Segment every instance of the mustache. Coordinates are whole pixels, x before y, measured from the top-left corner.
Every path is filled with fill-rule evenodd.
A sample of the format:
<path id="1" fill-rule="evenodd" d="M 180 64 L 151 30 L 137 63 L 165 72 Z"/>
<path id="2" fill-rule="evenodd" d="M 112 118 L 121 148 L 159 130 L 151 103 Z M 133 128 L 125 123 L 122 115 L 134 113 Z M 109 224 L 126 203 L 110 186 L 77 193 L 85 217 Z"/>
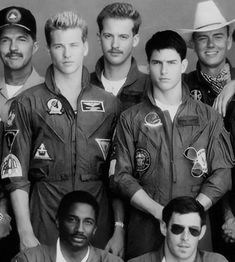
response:
<path id="1" fill-rule="evenodd" d="M 24 57 L 23 56 L 21 53 L 17 52 L 10 52 L 6 54 L 6 57 L 10 58 L 12 56 Z"/>
<path id="2" fill-rule="evenodd" d="M 117 49 L 111 49 L 107 51 L 110 53 L 117 53 L 122 54 L 123 52 L 121 50 Z"/>
<path id="3" fill-rule="evenodd" d="M 74 237 L 79 237 L 77 238 L 87 239 L 87 237 L 83 234 L 79 233 L 75 233 L 71 235 Z"/>

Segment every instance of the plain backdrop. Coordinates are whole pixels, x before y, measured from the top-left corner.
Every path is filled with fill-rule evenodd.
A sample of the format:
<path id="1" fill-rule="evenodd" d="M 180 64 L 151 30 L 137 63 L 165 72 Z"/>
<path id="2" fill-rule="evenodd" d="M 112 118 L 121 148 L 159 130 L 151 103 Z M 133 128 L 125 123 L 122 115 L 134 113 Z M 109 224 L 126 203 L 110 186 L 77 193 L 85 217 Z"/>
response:
<path id="1" fill-rule="evenodd" d="M 33 13 L 37 21 L 37 26 L 38 32 L 37 36 L 40 47 L 34 58 L 34 65 L 43 76 L 47 67 L 50 63 L 50 58 L 47 49 L 44 36 L 44 26 L 46 19 L 58 12 L 68 10 L 73 10 L 80 14 L 88 23 L 88 31 L 89 53 L 84 62 L 90 72 L 94 70 L 94 67 L 97 60 L 102 54 L 101 49 L 97 40 L 97 36 L 98 28 L 96 22 L 96 17 L 103 7 L 110 3 L 117 1 L 113 0 L 14 0 L 0 0 L 0 9 L 13 5 L 25 7 Z M 140 65 L 146 65 L 146 58 L 144 48 L 146 41 L 157 31 L 168 29 L 191 28 L 193 27 L 193 22 L 194 14 L 198 0 L 128 0 L 125 2 L 130 2 L 140 12 L 142 19 L 142 24 L 140 30 L 140 44 L 135 48 L 134 55 Z M 235 0 L 214 0 L 227 20 L 232 20 L 235 16 Z M 192 50 L 188 50 L 188 54 L 189 64 L 188 71 L 195 69 L 196 58 L 194 53 Z M 235 66 L 235 43 L 233 43 L 233 47 L 229 52 L 228 57 L 233 65 Z M 2 63 L 0 66 L 0 72 L 3 72 Z"/>

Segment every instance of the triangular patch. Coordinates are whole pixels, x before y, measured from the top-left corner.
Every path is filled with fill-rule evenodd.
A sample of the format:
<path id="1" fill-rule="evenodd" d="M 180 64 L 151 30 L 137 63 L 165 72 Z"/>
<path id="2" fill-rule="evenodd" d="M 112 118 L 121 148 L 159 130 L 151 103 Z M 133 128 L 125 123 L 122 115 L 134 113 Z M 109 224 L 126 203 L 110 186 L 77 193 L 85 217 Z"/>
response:
<path id="1" fill-rule="evenodd" d="M 99 146 L 103 155 L 104 160 L 108 159 L 107 158 L 107 157 L 109 150 L 111 139 L 101 139 L 97 138 L 95 139 Z"/>
<path id="2" fill-rule="evenodd" d="M 41 143 L 41 144 L 37 150 L 35 154 L 34 159 L 40 159 L 47 160 L 51 160 L 50 156 L 49 156 L 46 148 L 44 144 L 45 143 Z"/>

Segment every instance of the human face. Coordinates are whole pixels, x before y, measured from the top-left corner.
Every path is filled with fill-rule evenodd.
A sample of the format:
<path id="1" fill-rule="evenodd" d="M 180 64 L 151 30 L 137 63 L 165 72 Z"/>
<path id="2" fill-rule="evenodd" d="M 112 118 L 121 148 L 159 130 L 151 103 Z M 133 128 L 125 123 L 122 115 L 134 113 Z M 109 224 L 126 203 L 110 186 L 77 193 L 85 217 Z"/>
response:
<path id="1" fill-rule="evenodd" d="M 64 30 L 55 30 L 51 32 L 51 43 L 49 47 L 52 62 L 54 66 L 55 71 L 57 71 L 63 74 L 72 74 L 77 72 L 77 71 L 82 69 L 83 62 L 84 56 L 86 56 L 88 52 L 88 45 L 87 41 L 83 42 L 82 39 L 82 32 L 80 28 L 71 28 Z"/>
<path id="2" fill-rule="evenodd" d="M 226 58 L 227 51 L 231 48 L 232 43 L 231 36 L 228 36 L 227 28 L 225 27 L 219 29 L 206 32 L 199 32 L 195 33 L 194 39 L 193 42 L 194 48 L 197 55 L 200 63 L 202 67 L 207 68 L 218 68 L 219 71 L 223 66 L 224 66 Z"/>
<path id="3" fill-rule="evenodd" d="M 201 226 L 201 220 L 199 214 L 194 212 L 186 214 L 173 213 L 168 225 L 167 227 L 162 221 L 161 226 L 161 231 L 165 237 L 165 255 L 175 259 L 176 260 L 180 260 L 194 261 L 196 253 L 199 240 L 202 238 L 205 232 L 206 228 L 205 226 Z M 177 234 L 173 233 L 172 229 L 175 225 L 184 227 L 184 229 L 181 233 Z M 198 236 L 194 236 L 190 231 L 196 231 L 200 232 Z"/>
<path id="4" fill-rule="evenodd" d="M 130 60 L 131 58 L 133 48 L 138 45 L 139 39 L 139 34 L 133 35 L 133 30 L 134 23 L 131 19 L 127 18 L 122 19 L 112 18 L 106 18 L 103 22 L 103 31 L 99 34 L 99 38 L 101 46 L 104 56 L 106 62 L 114 66 L 117 65 L 121 65 L 125 64 L 125 62 Z"/>
<path id="5" fill-rule="evenodd" d="M 33 41 L 32 37 L 22 28 L 15 26 L 11 26 L 13 27 L 8 27 L 2 30 L 1 34 L 0 35 L 0 56 L 3 63 L 5 67 L 11 70 L 20 70 L 28 66 L 32 67 L 31 66 L 31 63 L 33 54 L 37 51 L 38 47 L 37 42 Z"/>
<path id="6" fill-rule="evenodd" d="M 67 247 L 72 250 L 77 251 L 87 248 L 90 241 L 95 232 L 96 228 L 95 211 L 91 205 L 84 203 L 75 203 L 71 205 L 71 206 L 68 212 L 64 217 L 59 220 L 59 233 L 61 242 Z"/>
<path id="7" fill-rule="evenodd" d="M 159 51 L 155 50 L 154 50 L 150 58 L 149 64 L 149 68 L 150 74 L 154 88 L 158 89 L 159 90 L 163 93 L 167 92 L 178 87 L 181 88 L 181 81 L 182 73 L 185 72 L 187 65 L 187 60 L 185 59 L 181 61 L 181 58 L 177 51 L 173 49 L 163 49 Z"/>

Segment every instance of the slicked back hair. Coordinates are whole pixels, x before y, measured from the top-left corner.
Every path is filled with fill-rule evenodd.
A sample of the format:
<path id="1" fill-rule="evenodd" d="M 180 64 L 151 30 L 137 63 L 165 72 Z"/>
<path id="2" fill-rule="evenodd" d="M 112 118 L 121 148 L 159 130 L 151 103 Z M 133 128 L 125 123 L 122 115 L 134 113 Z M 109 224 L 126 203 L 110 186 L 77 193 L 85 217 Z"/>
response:
<path id="1" fill-rule="evenodd" d="M 135 35 L 139 32 L 139 28 L 142 22 L 141 17 L 138 11 L 134 9 L 132 5 L 129 3 L 119 2 L 115 2 L 104 7 L 104 8 L 99 14 L 97 18 L 97 22 L 99 29 L 100 34 L 103 29 L 103 21 L 107 18 L 126 19 L 130 19 L 133 21 L 134 25 L 132 30 L 133 34 L 134 35 Z"/>
<path id="2" fill-rule="evenodd" d="M 58 13 L 52 17 L 47 20 L 44 29 L 46 41 L 48 46 L 50 46 L 51 42 L 51 32 L 57 30 L 64 30 L 72 28 L 80 28 L 82 32 L 82 41 L 84 42 L 87 40 L 88 30 L 87 24 L 85 20 L 77 14 L 71 11 L 64 11 L 66 12 Z"/>

